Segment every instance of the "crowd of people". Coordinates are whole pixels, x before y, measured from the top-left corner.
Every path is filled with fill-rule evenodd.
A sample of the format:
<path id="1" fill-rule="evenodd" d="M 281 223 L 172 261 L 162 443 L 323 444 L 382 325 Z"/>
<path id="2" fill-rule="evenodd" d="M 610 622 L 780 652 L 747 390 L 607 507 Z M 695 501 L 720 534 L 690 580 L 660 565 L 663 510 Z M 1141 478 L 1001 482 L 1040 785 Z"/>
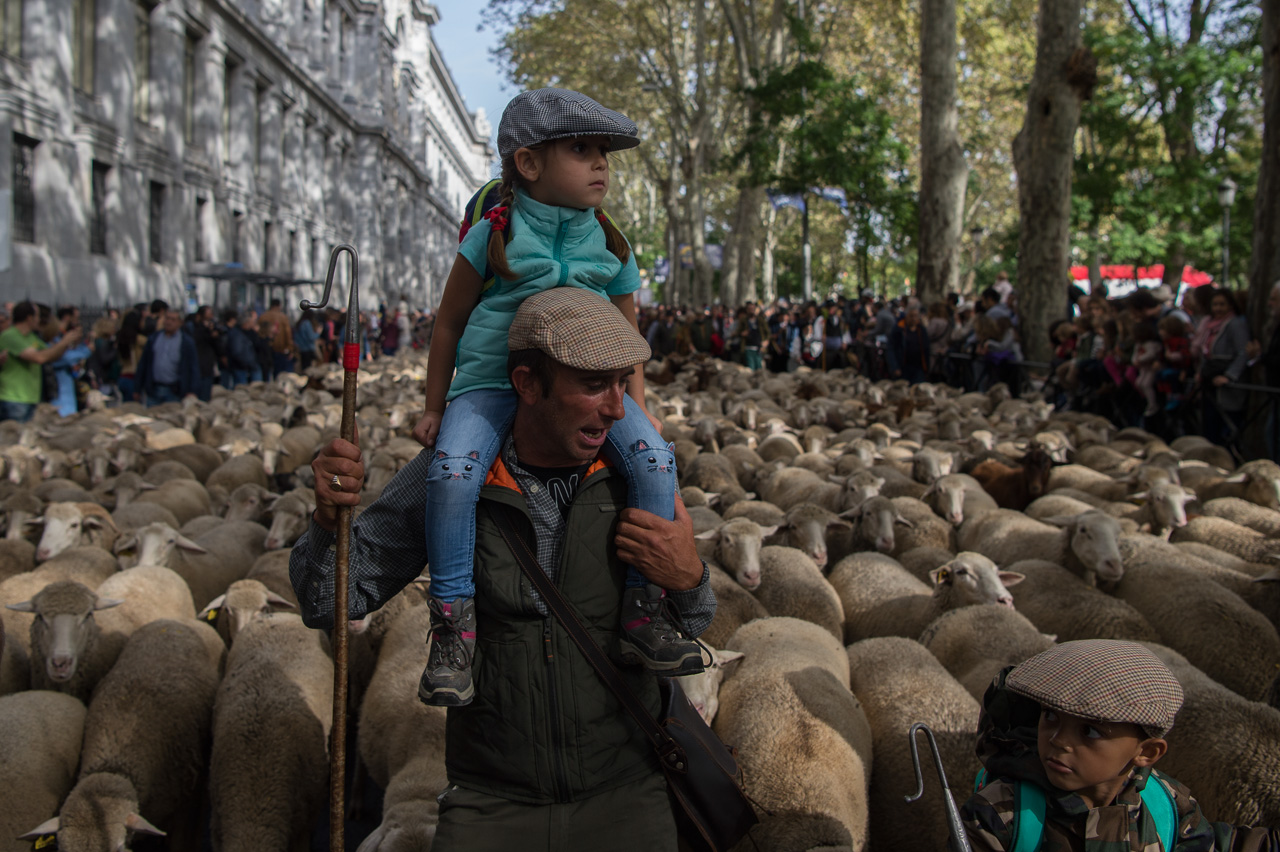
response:
<path id="1" fill-rule="evenodd" d="M 1244 425 L 1248 393 L 1234 386 L 1248 380 L 1248 369 L 1261 361 L 1267 384 L 1280 387 L 1280 322 L 1268 341 L 1251 341 L 1239 294 L 1208 285 L 1187 290 L 1178 303 L 1169 287 L 1143 288 L 1117 300 L 1072 289 L 1071 314 L 1050 327 L 1055 352 L 1051 364 L 1026 365 L 1022 354 L 1016 292 L 1003 273 L 972 302 L 956 294 L 927 305 L 913 295 L 879 300 L 869 288 L 853 299 L 842 295 L 822 302 L 793 303 L 784 298 L 732 309 L 716 304 L 697 309 L 660 306 L 643 307 L 638 323 L 656 358 L 703 352 L 759 370 L 792 371 L 803 365 L 820 370 L 853 367 L 874 380 L 936 381 L 981 391 L 1000 381 L 1020 393 L 1030 373 L 1045 377 L 1044 389 L 1058 408 L 1102 413 L 1121 426 L 1138 425 L 1170 436 L 1193 430 L 1220 444 L 1232 445 Z M 308 311 L 293 320 L 276 298 L 266 311 L 226 309 L 218 313 L 208 304 L 185 316 L 162 300 L 138 304 L 124 312 L 109 307 L 85 330 L 78 307 L 7 303 L 0 312 L 0 419 L 26 420 L 39 402 L 52 402 L 63 416 L 79 410 L 89 389 L 100 390 L 110 399 L 158 404 L 191 394 L 208 401 L 214 383 L 229 388 L 340 359 L 346 312 L 334 309 Z M 359 314 L 362 358 L 389 356 L 403 349 L 427 349 L 435 316 L 400 303 Z M 1274 422 L 1267 431 L 1270 456 L 1279 450 Z M 1280 292 L 1272 294 L 1273 315 L 1280 318 Z"/>
<path id="2" fill-rule="evenodd" d="M 1059 408 L 1100 413 L 1122 426 L 1137 425 L 1168 436 L 1193 430 L 1222 445 L 1233 445 L 1244 425 L 1248 392 L 1235 386 L 1248 381 L 1248 369 L 1261 360 L 1268 384 L 1280 387 L 1280 323 L 1267 341 L 1252 341 L 1243 312 L 1243 294 L 1207 285 L 1187 290 L 1179 302 L 1170 287 L 1142 288 L 1121 299 L 1070 288 L 1070 315 L 1050 326 L 1055 354 L 1050 364 L 1029 364 L 1024 360 L 1016 293 L 1006 275 L 1002 274 L 972 302 L 954 293 L 930 305 L 913 296 L 878 300 L 869 288 L 853 299 L 842 295 L 822 302 L 793 303 L 784 298 L 760 306 L 750 302 L 735 311 L 718 305 L 696 309 L 654 306 L 643 309 L 640 324 L 656 358 L 704 352 L 757 369 L 785 372 L 803 365 L 824 370 L 853 367 L 875 381 L 884 378 L 940 382 L 980 391 L 1002 381 L 1017 395 L 1032 375 L 1044 380 L 1045 395 Z M 1280 318 L 1280 288 L 1272 296 L 1272 315 Z"/>
<path id="3" fill-rule="evenodd" d="M 315 363 L 337 362 L 345 335 L 346 312 L 334 309 L 308 311 L 292 320 L 279 299 L 271 300 L 267 311 L 227 309 L 219 312 L 207 304 L 186 315 L 159 299 L 124 310 L 106 307 L 87 330 L 81 326 L 81 309 L 71 306 L 54 307 L 34 302 L 7 303 L 0 312 L 0 419 L 28 420 L 40 402 L 52 403 L 64 417 L 81 409 L 90 390 L 96 390 L 115 402 L 139 401 L 151 406 L 192 396 L 209 401 L 215 383 L 229 389 L 249 382 L 269 380 L 282 373 L 304 371 Z M 361 358 L 391 355 L 402 348 L 428 347 L 433 315 L 423 311 L 411 312 L 403 301 L 396 307 L 360 313 Z"/>

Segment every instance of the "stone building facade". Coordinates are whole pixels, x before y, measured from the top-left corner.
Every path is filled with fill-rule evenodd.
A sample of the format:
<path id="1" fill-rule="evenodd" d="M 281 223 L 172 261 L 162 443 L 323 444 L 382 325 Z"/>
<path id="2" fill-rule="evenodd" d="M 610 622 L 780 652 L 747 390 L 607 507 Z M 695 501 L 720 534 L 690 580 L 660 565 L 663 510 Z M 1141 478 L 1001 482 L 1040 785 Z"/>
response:
<path id="1" fill-rule="evenodd" d="M 324 279 L 333 246 L 351 242 L 360 252 L 361 307 L 407 298 L 417 308 L 437 305 L 456 247 L 458 218 L 471 191 L 491 175 L 491 128 L 482 110 L 469 113 L 432 38 L 438 10 L 422 0 L 0 0 L 0 302 L 31 297 L 50 304 L 123 305 L 154 298 L 242 306 L 279 294 L 251 284 L 215 283 L 196 274 L 227 263 L 304 279 Z M 290 288 L 286 299 L 318 298 L 320 285 Z M 339 285 L 334 298 L 345 306 L 347 289 Z"/>

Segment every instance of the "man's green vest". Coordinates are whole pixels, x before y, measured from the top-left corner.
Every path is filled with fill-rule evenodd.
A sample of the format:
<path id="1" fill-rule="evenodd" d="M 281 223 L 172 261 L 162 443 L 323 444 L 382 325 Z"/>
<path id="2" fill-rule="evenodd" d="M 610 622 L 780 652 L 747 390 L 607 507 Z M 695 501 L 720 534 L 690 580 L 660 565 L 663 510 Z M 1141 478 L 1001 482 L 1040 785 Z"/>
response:
<path id="1" fill-rule="evenodd" d="M 542 804 L 578 801 L 660 771 L 651 745 L 553 616 L 540 614 L 534 604 L 531 587 L 486 510 L 486 501 L 515 505 L 523 515 L 521 534 L 534 541 L 526 503 L 499 462 L 481 492 L 475 555 L 477 642 L 473 668 L 476 694 L 470 706 L 449 709 L 446 730 L 446 764 L 450 783 L 519 802 Z M 605 652 L 617 662 L 619 623 L 626 568 L 616 557 L 614 538 L 619 514 L 626 505 L 626 481 L 609 468 L 598 468 L 586 476 L 569 511 L 556 585 Z M 660 708 L 656 679 L 637 667 L 624 667 L 623 676 L 656 716 Z"/>

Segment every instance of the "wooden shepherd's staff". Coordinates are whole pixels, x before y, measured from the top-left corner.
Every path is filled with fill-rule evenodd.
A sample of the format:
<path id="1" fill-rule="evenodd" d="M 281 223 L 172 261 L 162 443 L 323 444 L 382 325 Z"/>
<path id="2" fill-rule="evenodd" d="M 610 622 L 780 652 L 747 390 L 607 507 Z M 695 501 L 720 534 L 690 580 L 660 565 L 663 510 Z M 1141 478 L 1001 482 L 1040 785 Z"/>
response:
<path id="1" fill-rule="evenodd" d="M 344 787 L 345 783 L 348 676 L 348 584 L 349 550 L 352 506 L 338 506 L 334 590 L 333 635 L 334 669 L 333 714 L 330 743 L 330 852 L 344 852 Z M 301 301 L 300 308 L 304 312 L 323 308 L 328 304 L 340 253 L 347 252 L 350 256 L 349 302 L 346 319 L 342 363 L 344 375 L 340 438 L 354 444 L 357 378 L 360 356 L 360 327 L 358 303 L 358 253 L 352 245 L 342 244 L 332 250 L 321 302 L 315 305 L 308 300 Z"/>

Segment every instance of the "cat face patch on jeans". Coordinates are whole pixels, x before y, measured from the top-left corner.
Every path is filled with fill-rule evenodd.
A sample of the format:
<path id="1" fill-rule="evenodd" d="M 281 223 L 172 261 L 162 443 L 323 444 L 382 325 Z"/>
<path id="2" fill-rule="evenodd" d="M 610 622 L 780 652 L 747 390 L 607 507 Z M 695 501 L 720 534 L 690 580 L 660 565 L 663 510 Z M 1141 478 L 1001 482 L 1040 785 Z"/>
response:
<path id="1" fill-rule="evenodd" d="M 438 472 L 438 479 L 443 481 L 460 479 L 471 480 L 475 474 L 479 472 L 480 464 L 480 455 L 478 451 L 473 451 L 463 456 L 449 456 L 442 451 L 438 451 L 435 457 L 435 466 Z"/>

